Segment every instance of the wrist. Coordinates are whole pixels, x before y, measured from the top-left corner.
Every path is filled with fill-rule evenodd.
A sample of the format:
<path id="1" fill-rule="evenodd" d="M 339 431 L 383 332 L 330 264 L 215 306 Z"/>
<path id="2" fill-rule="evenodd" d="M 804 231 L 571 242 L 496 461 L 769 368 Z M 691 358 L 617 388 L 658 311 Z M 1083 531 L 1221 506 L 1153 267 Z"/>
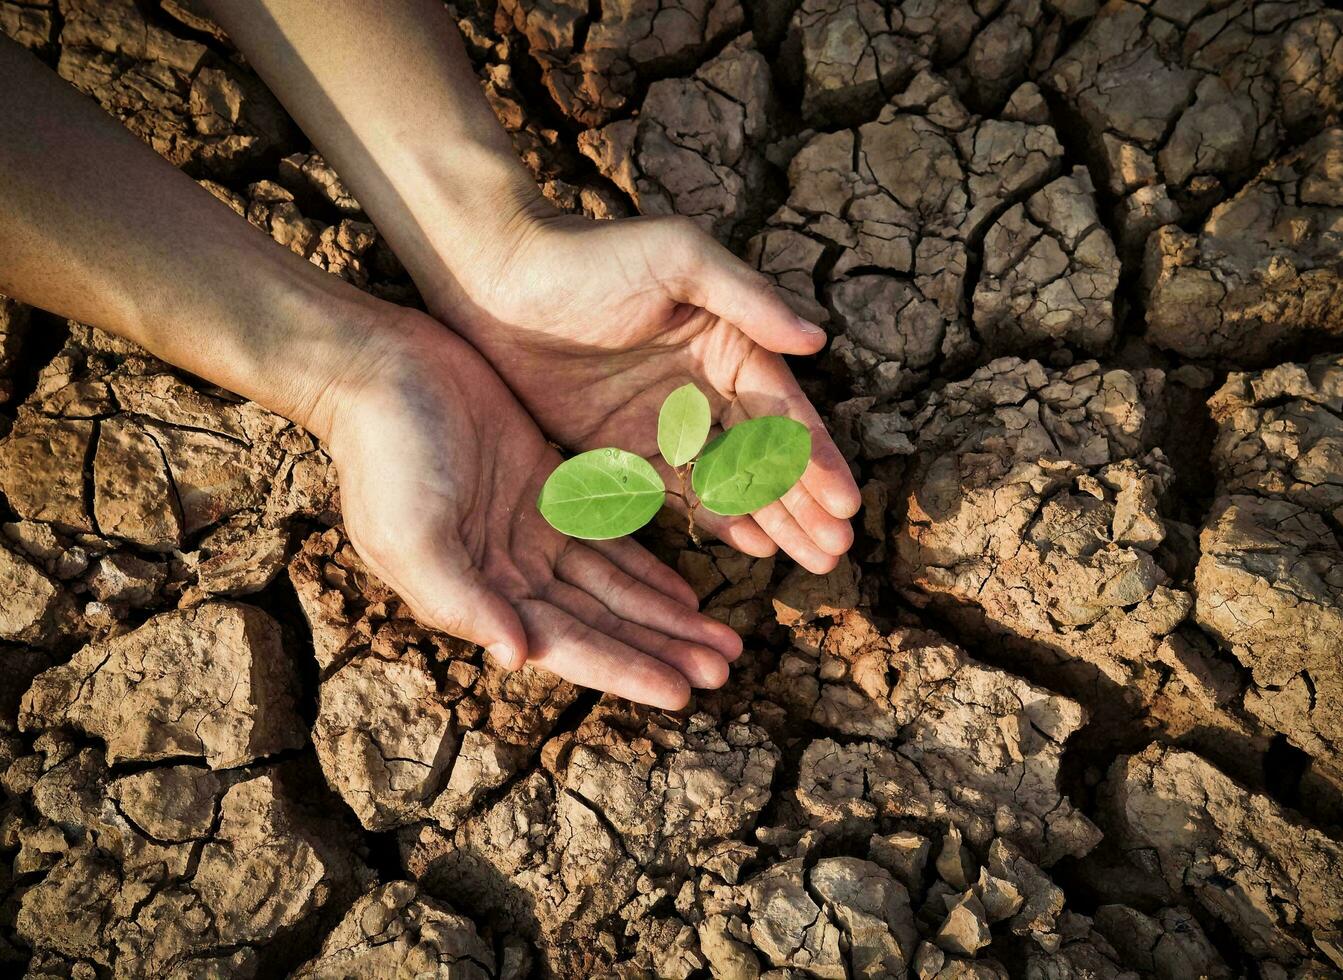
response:
<path id="1" fill-rule="evenodd" d="M 373 298 L 351 288 L 348 293 L 333 299 L 330 295 L 295 297 L 304 325 L 281 364 L 280 373 L 287 378 L 273 408 L 329 445 L 341 417 L 356 408 L 369 386 L 383 373 L 383 367 L 408 345 L 410 335 L 417 332 L 412 320 L 423 315 Z"/>
<path id="2" fill-rule="evenodd" d="M 490 294 L 497 289 L 511 263 L 539 229 L 559 215 L 510 149 L 477 145 L 419 159 L 401 171 L 417 227 L 404 243 L 391 242 L 418 286 L 431 314 L 460 326 L 488 307 Z"/>
<path id="3" fill-rule="evenodd" d="M 329 431 L 330 409 L 357 381 L 364 366 L 377 358 L 389 332 L 381 327 L 398 308 L 377 299 L 293 254 L 233 215 L 216 221 L 223 209 L 212 200 L 198 217 L 211 234 L 202 237 L 189 267 L 176 273 L 176 282 L 189 281 L 192 288 L 147 288 L 132 278 L 111 279 L 101 298 L 107 309 L 89 320 L 134 342 L 171 364 L 238 394 L 302 426 L 324 440 Z"/>
<path id="4" fill-rule="evenodd" d="M 400 318 L 402 309 L 368 295 L 341 280 L 307 263 L 284 262 L 279 275 L 260 274 L 251 284 L 253 290 L 248 307 L 220 316 L 211 350 L 205 352 L 201 374 L 307 429 L 324 442 L 330 437 L 334 415 L 355 396 L 363 381 L 396 340 L 395 322 Z M 261 242 L 269 254 L 280 252 L 270 241 Z"/>

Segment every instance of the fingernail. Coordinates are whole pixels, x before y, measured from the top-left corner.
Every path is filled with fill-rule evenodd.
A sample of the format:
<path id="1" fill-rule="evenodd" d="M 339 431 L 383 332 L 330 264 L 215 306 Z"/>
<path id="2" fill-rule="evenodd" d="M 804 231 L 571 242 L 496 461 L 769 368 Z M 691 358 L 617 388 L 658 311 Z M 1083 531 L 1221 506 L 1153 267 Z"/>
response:
<path id="1" fill-rule="evenodd" d="M 803 318 L 798 317 L 797 321 L 800 328 L 804 333 L 820 336 L 825 336 L 825 330 L 821 327 Z"/>
<path id="2" fill-rule="evenodd" d="M 521 666 L 520 659 L 515 651 L 509 646 L 505 644 L 495 644 L 486 647 L 487 652 L 495 661 L 501 667 L 508 670 L 514 670 Z"/>

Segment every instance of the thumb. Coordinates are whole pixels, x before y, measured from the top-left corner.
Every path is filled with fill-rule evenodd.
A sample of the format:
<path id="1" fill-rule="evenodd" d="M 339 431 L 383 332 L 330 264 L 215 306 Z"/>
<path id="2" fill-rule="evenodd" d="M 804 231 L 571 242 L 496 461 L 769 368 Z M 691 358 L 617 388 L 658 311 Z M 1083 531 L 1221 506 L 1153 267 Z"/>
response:
<path id="1" fill-rule="evenodd" d="M 483 647 L 499 667 L 509 671 L 521 668 L 528 656 L 527 637 L 521 621 L 513 607 L 502 595 L 487 585 L 478 571 L 472 567 L 461 572 L 441 568 L 437 570 L 423 570 L 414 575 L 415 581 L 409 583 L 407 599 L 423 624 Z"/>
<path id="2" fill-rule="evenodd" d="M 729 322 L 763 347 L 776 353 L 809 355 L 816 353 L 825 346 L 826 334 L 822 328 L 796 315 L 783 300 L 767 277 L 743 262 L 697 226 L 688 222 L 676 222 L 674 234 L 678 240 L 671 252 L 678 272 L 669 283 L 674 299 L 701 307 Z"/>

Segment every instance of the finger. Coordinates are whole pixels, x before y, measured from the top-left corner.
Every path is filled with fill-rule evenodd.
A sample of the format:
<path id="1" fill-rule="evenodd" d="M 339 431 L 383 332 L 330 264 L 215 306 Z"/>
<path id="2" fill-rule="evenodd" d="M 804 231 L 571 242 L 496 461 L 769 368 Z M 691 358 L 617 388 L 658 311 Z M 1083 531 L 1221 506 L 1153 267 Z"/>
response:
<path id="1" fill-rule="evenodd" d="M 815 574 L 824 574 L 834 569 L 838 562 L 837 556 L 822 551 L 794 517 L 780 501 L 775 501 L 754 514 L 762 529 L 776 541 L 781 549 L 806 569 Z"/>
<path id="2" fill-rule="evenodd" d="M 836 518 L 847 520 L 857 513 L 861 505 L 861 495 L 847 463 L 832 439 L 819 415 L 804 394 L 781 357 L 761 354 L 748 361 L 739 375 L 737 385 L 738 402 L 743 411 L 753 417 L 768 415 L 785 415 L 807 425 L 812 437 L 812 457 L 801 481 L 821 506 Z"/>
<path id="3" fill-rule="evenodd" d="M 528 636 L 512 604 L 503 596 L 488 586 L 475 568 L 457 568 L 444 558 L 421 555 L 420 560 L 401 563 L 402 573 L 395 579 L 387 578 L 382 568 L 374 567 L 374 571 L 394 586 L 421 623 L 484 648 L 498 665 L 507 670 L 516 670 L 526 662 L 528 655 Z"/>
<path id="4" fill-rule="evenodd" d="M 802 529 L 806 531 L 820 550 L 830 555 L 839 556 L 848 551 L 855 539 L 851 522 L 836 517 L 820 506 L 808 488 L 800 483 L 795 485 L 782 497 L 780 501 Z"/>
<path id="5" fill-rule="evenodd" d="M 641 653 L 649 655 L 675 669 L 693 686 L 699 688 L 718 688 L 726 681 L 728 674 L 727 661 L 717 651 L 704 646 L 677 639 L 624 619 L 610 610 L 589 593 L 557 579 L 552 581 L 546 589 L 545 598 L 589 627 Z"/>
<path id="6" fill-rule="evenodd" d="M 541 599 L 527 599 L 519 603 L 518 609 L 531 641 L 529 663 L 573 683 L 655 707 L 676 711 L 686 706 L 691 694 L 690 684 L 682 673 L 660 660 L 641 653 L 609 636 L 598 632 L 552 604 Z"/>
<path id="7" fill-rule="evenodd" d="M 667 221 L 663 226 L 672 238 L 665 252 L 671 272 L 664 279 L 674 299 L 700 307 L 727 321 L 763 347 L 773 352 L 804 355 L 815 354 L 825 346 L 827 335 L 822 328 L 796 315 L 779 295 L 769 279 L 743 262 L 696 225 L 688 221 Z"/>
<path id="8" fill-rule="evenodd" d="M 620 538 L 604 541 L 592 541 L 587 544 L 605 557 L 626 574 L 642 582 L 655 591 L 692 610 L 699 609 L 699 600 L 694 590 L 681 575 L 661 561 L 645 548 L 628 538 Z"/>
<path id="9" fill-rule="evenodd" d="M 556 567 L 557 573 L 563 581 L 590 594 L 617 616 L 665 635 L 710 647 L 729 661 L 737 659 L 742 651 L 742 641 L 735 631 L 723 623 L 689 610 L 684 606 L 629 575 L 592 549 L 577 545 L 566 550 Z"/>

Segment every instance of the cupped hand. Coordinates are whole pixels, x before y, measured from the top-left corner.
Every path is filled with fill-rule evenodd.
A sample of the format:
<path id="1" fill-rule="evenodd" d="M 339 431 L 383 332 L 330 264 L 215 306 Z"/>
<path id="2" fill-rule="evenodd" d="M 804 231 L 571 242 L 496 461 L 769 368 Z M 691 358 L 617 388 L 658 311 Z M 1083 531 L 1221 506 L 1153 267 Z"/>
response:
<path id="1" fill-rule="evenodd" d="M 381 330 L 396 340 L 383 346 L 357 386 L 332 408 L 327 442 L 338 471 L 347 533 L 369 567 L 400 594 L 421 622 L 485 647 L 500 664 L 513 669 L 527 662 L 579 684 L 668 709 L 684 707 L 692 687 L 719 687 L 742 646 L 733 630 L 698 613 L 694 591 L 672 571 L 633 541 L 583 542 L 560 535 L 542 519 L 535 504 L 541 484 L 561 459 L 495 373 L 468 344 L 423 315 L 406 312 Z"/>
<path id="2" fill-rule="evenodd" d="M 762 415 L 787 415 L 810 427 L 814 455 L 800 482 L 778 501 L 747 517 L 726 518 L 698 511 L 696 521 L 745 553 L 764 557 L 780 547 L 813 573 L 829 572 L 854 540 L 849 518 L 860 508 L 860 494 L 845 462 L 781 355 L 817 353 L 825 344 L 825 332 L 795 316 L 762 275 L 745 265 L 691 222 L 680 218 L 635 218 L 603 222 L 549 213 L 516 221 L 504 247 L 481 249 L 444 262 L 444 274 L 422 287 L 433 313 L 469 338 L 498 371 L 548 435 L 573 450 L 613 446 L 640 453 L 659 466 L 670 486 L 676 485 L 656 453 L 656 418 L 665 395 L 691 380 L 710 398 L 719 428 Z"/>

